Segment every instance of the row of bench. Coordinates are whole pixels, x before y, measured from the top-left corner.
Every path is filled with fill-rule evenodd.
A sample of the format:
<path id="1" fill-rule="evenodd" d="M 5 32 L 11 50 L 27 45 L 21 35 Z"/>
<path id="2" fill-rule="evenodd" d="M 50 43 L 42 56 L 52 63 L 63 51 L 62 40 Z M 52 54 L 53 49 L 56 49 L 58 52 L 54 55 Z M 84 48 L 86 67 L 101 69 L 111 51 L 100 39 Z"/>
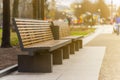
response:
<path id="1" fill-rule="evenodd" d="M 80 47 L 81 49 L 82 47 L 82 37 L 80 36 L 70 36 L 70 31 L 67 25 L 68 24 L 62 24 L 59 22 L 52 22 L 53 23 L 51 26 L 51 22 L 47 21 L 42 20 L 24 19 L 13 19 L 13 21 L 18 37 L 20 45 L 21 50 L 24 51 L 28 51 L 28 54 L 22 55 L 18 55 L 18 71 L 21 72 L 52 72 L 53 63 L 54 64 L 61 64 L 63 63 L 63 59 L 69 59 L 69 55 L 71 54 L 75 54 L 75 51 L 78 51 Z"/>

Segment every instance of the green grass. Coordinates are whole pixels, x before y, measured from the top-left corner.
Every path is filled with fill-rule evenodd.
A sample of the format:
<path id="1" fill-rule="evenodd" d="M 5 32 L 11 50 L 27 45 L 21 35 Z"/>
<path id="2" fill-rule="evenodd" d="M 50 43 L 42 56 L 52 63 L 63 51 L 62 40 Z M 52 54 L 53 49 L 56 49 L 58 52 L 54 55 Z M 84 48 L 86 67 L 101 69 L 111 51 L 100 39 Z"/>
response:
<path id="1" fill-rule="evenodd" d="M 2 29 L 0 29 L 0 43 L 1 45 L 1 41 L 2 37 L 1 39 L 2 35 Z"/>
<path id="2" fill-rule="evenodd" d="M 71 31 L 71 35 L 75 35 L 76 36 L 81 35 L 85 36 L 90 34 L 91 33 L 95 31 L 95 28 L 72 28 Z"/>
<path id="3" fill-rule="evenodd" d="M 16 33 L 11 31 L 11 38 L 10 36 L 11 42 L 12 47 L 13 46 L 17 46 L 18 44 L 18 39 Z M 0 43 L 1 45 L 2 35 L 2 29 L 0 29 Z"/>
<path id="4" fill-rule="evenodd" d="M 2 29 L 0 29 L 0 32 L 2 32 Z"/>
<path id="5" fill-rule="evenodd" d="M 11 39 L 10 37 L 11 41 L 11 45 L 14 46 L 18 46 L 19 45 L 18 40 L 17 34 L 15 32 L 11 32 Z"/>

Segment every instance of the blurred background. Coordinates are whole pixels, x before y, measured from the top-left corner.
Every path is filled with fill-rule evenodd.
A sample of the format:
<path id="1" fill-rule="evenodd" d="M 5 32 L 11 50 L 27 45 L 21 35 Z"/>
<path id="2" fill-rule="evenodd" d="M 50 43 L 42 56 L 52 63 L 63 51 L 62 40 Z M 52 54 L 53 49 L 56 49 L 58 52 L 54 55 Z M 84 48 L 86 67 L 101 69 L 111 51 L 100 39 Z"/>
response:
<path id="1" fill-rule="evenodd" d="M 71 30 L 71 34 L 74 35 L 86 35 L 92 32 L 94 32 L 95 28 L 93 27 L 96 25 L 110 24 L 108 25 L 114 24 L 115 21 L 114 21 L 116 14 L 119 15 L 120 15 L 120 0 L 10 0 L 10 14 L 11 20 L 13 16 L 14 17 L 21 18 L 41 19 L 53 21 L 57 20 L 60 21 L 64 21 L 64 22 L 69 24 Z M 2 41 L 2 35 L 3 17 L 3 0 L 0 0 L 0 45 Z M 18 44 L 18 40 L 16 36 L 16 33 L 11 32 L 11 39 L 12 45 L 16 45 Z M 11 21 L 11 31 L 14 31 L 14 26 L 12 26 L 12 20 Z M 79 28 L 80 29 L 75 29 L 75 28 Z M 6 34 L 8 31 L 7 32 L 4 31 Z"/>
<path id="2" fill-rule="evenodd" d="M 45 7 L 45 13 L 44 19 L 57 20 L 63 20 L 67 22 L 69 18 L 71 23 L 71 24 L 76 25 L 88 25 L 90 26 L 98 24 L 112 24 L 113 22 L 114 16 L 115 18 L 116 13 L 120 13 L 120 5 L 119 7 L 120 1 L 118 0 L 45 0 L 44 9 Z M 34 9 L 33 5 L 35 2 L 36 1 L 38 5 L 36 5 L 38 8 L 38 12 L 40 12 L 39 10 L 44 8 L 39 7 L 40 4 L 38 4 L 39 0 L 10 0 L 11 2 L 11 18 L 13 14 L 16 15 L 14 14 L 18 15 L 15 17 L 28 18 L 34 18 L 34 13 L 32 12 L 36 12 L 36 16 L 37 14 L 37 13 Z M 0 24 L 2 24 L 2 11 L 3 5 L 2 0 L 0 0 Z"/>

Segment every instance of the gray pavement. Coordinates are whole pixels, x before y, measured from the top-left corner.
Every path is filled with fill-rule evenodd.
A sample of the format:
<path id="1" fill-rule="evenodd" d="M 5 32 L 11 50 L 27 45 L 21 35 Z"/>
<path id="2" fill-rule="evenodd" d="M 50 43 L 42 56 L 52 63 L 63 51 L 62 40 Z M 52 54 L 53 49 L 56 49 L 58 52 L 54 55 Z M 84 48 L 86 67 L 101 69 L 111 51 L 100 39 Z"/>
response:
<path id="1" fill-rule="evenodd" d="M 71 55 L 69 59 L 64 60 L 64 61 L 63 65 L 54 65 L 53 68 L 53 72 L 51 73 L 20 73 L 16 71 L 11 74 L 1 78 L 0 80 L 24 80 L 22 79 L 27 80 L 98 80 L 100 70 L 103 59 L 106 49 L 106 47 L 102 46 L 98 47 L 98 46 L 91 47 L 92 46 L 88 47 L 84 47 L 84 48 L 79 50 L 79 51 L 78 53 L 77 51 L 75 55 Z M 98 35 L 102 33 L 101 27 L 100 29 L 98 26 L 98 28 L 95 33 L 96 34 L 90 34 L 92 35 L 83 39 L 84 45 L 87 44 L 87 43 Z M 107 30 L 108 33 L 112 30 L 104 29 L 103 27 L 104 32 L 106 32 Z"/>
<path id="2" fill-rule="evenodd" d="M 99 76 L 99 80 L 120 80 L 120 35 L 115 34 L 117 33 L 108 34 L 104 33 L 106 34 L 102 34 L 98 36 L 91 41 L 85 46 L 106 46 L 106 51 L 103 61 L 101 69 Z"/>
<path id="3" fill-rule="evenodd" d="M 105 47 L 85 47 L 82 49 L 74 55 L 72 55 L 71 54 L 70 59 L 68 59 L 64 60 L 64 61 L 63 65 L 59 65 L 53 66 L 53 72 L 51 73 L 21 73 L 17 72 L 17 71 L 0 79 L 1 80 L 24 80 L 22 79 L 27 80 L 98 80 L 100 68 L 102 63 L 103 58 L 105 51 Z"/>

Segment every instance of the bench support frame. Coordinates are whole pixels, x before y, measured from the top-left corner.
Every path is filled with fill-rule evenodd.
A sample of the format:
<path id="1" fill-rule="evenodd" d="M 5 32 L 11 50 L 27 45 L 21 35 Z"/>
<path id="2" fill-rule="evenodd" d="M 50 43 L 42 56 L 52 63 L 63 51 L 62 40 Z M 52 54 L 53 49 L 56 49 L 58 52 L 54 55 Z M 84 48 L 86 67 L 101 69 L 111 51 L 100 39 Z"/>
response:
<path id="1" fill-rule="evenodd" d="M 70 45 L 66 45 L 68 46 L 63 47 L 63 59 L 69 59 L 70 57 Z"/>
<path id="2" fill-rule="evenodd" d="M 18 55 L 18 71 L 21 72 L 52 72 L 52 54 L 45 54 L 43 55 L 36 55 L 32 56 L 26 55 Z"/>
<path id="3" fill-rule="evenodd" d="M 56 65 L 64 63 L 63 62 L 63 50 L 62 49 L 58 49 L 52 52 L 53 56 L 53 64 Z"/>

